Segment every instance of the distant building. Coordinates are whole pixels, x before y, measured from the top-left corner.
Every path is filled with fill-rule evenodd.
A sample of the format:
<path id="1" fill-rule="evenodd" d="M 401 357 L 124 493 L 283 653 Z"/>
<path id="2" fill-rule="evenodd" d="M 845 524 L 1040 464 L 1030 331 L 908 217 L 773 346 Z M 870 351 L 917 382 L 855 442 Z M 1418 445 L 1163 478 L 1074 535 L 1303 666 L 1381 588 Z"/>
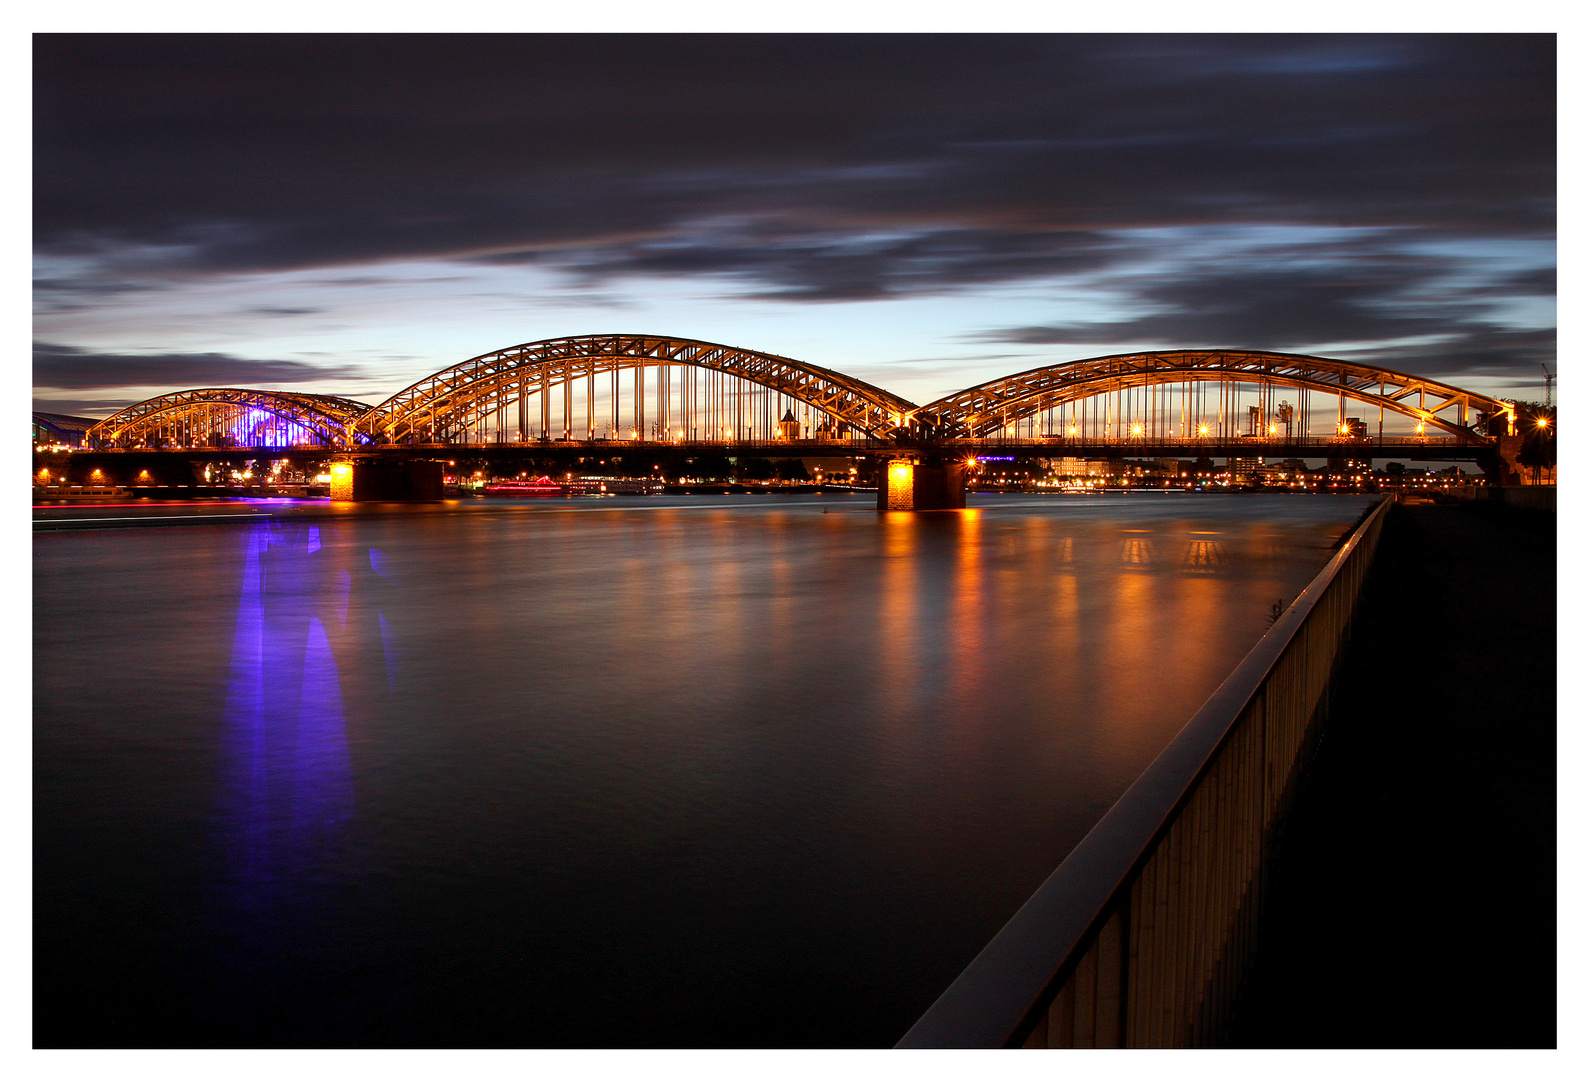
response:
<path id="1" fill-rule="evenodd" d="M 1351 480 L 1355 480 L 1370 476 L 1372 471 L 1370 460 L 1341 456 L 1331 456 L 1326 459 L 1326 472 L 1331 476 Z"/>
<path id="2" fill-rule="evenodd" d="M 1261 475 L 1263 468 L 1263 459 L 1259 457 L 1232 457 L 1227 459 L 1227 469 L 1232 479 L 1241 483 L 1249 482 L 1255 475 Z"/>
<path id="3" fill-rule="evenodd" d="M 33 412 L 33 443 L 35 447 L 49 445 L 63 445 L 77 447 L 84 445 L 86 433 L 97 421 L 93 419 L 59 414 Z"/>
<path id="4" fill-rule="evenodd" d="M 793 440 L 800 438 L 800 423 L 789 408 L 778 425 L 778 432 L 779 438 Z"/>

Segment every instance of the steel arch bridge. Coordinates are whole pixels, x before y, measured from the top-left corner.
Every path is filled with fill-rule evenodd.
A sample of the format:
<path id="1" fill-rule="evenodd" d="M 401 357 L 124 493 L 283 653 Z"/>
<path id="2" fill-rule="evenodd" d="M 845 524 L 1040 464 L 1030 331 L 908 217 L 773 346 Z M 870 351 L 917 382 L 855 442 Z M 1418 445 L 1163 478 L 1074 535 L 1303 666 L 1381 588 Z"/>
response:
<path id="1" fill-rule="evenodd" d="M 337 396 L 236 388 L 201 388 L 161 395 L 127 407 L 96 423 L 86 434 L 90 444 L 103 446 L 216 445 L 225 440 L 236 446 L 342 446 L 349 423 L 371 410 L 371 405 Z"/>
<path id="2" fill-rule="evenodd" d="M 781 416 L 751 399 L 735 379 L 798 402 L 826 418 L 821 421 L 835 437 L 852 430 L 874 439 L 888 439 L 907 427 L 915 405 L 885 390 L 839 372 L 768 353 L 690 339 L 643 335 L 591 335 L 551 339 L 512 346 L 476 357 L 436 373 L 399 392 L 348 424 L 348 441 L 357 445 L 444 442 L 472 433 L 503 443 L 513 430 L 523 442 L 532 429 L 531 398 L 538 398 L 540 438 L 551 439 L 553 393 L 561 389 L 561 441 L 575 440 L 574 390 L 582 382 L 586 437 L 594 437 L 599 394 L 606 393 L 603 422 L 614 437 L 626 426 L 636 440 L 650 435 L 666 442 L 677 422 L 680 435 L 705 428 L 709 441 L 739 441 L 761 429 L 772 438 Z M 704 387 L 685 374 L 675 392 L 670 376 L 676 367 L 709 373 Z M 633 375 L 628 424 L 623 423 L 621 374 Z M 645 370 L 653 368 L 656 380 L 654 395 L 644 385 Z"/>
<path id="3" fill-rule="evenodd" d="M 1297 354 L 1226 350 L 1176 350 L 1119 354 L 1040 367 L 972 387 L 921 406 L 917 418 L 943 438 L 986 438 L 1041 413 L 1112 395 L 1122 399 L 1111 418 L 1104 418 L 1105 437 L 1122 437 L 1137 427 L 1163 434 L 1178 427 L 1181 437 L 1195 436 L 1207 411 L 1198 395 L 1204 383 L 1252 386 L 1265 425 L 1276 411 L 1273 392 L 1281 388 L 1336 397 L 1343 423 L 1346 399 L 1408 417 L 1422 426 L 1431 424 L 1465 441 L 1486 442 L 1482 426 L 1488 418 L 1504 416 L 1514 425 L 1515 405 L 1449 385 L 1370 365 Z M 1226 426 L 1238 399 L 1222 399 L 1210 404 Z M 1171 412 L 1160 409 L 1154 389 L 1181 391 L 1165 401 Z"/>
<path id="4" fill-rule="evenodd" d="M 443 369 L 374 406 L 334 396 L 234 388 L 190 389 L 149 399 L 100 421 L 88 433 L 93 446 L 310 446 L 345 450 L 457 445 L 629 443 L 820 444 L 848 441 L 858 450 L 886 454 L 958 443 L 1018 440 L 1021 428 L 1033 444 L 1059 439 L 1074 447 L 1152 445 L 1171 451 L 1267 436 L 1294 446 L 1365 435 L 1365 424 L 1347 425 L 1348 400 L 1381 410 L 1385 413 L 1414 421 L 1420 443 L 1429 424 L 1452 446 L 1489 446 L 1492 420 L 1503 418 L 1514 431 L 1515 405 L 1457 387 L 1379 367 L 1313 356 L 1246 350 L 1181 350 L 1134 352 L 1047 365 L 971 387 L 921 406 L 867 382 L 787 357 L 690 339 L 650 335 L 589 335 L 549 339 L 500 349 Z M 1318 434 L 1309 425 L 1312 395 L 1322 395 L 1333 414 Z"/>

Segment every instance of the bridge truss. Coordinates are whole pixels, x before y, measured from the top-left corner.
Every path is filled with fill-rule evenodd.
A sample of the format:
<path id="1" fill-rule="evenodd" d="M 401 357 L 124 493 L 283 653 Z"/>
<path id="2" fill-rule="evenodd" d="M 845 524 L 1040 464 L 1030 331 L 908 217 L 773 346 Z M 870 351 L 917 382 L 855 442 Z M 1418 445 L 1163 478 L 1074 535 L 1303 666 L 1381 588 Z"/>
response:
<path id="1" fill-rule="evenodd" d="M 1301 440 L 1310 436 L 1368 434 L 1348 421 L 1347 400 L 1379 410 L 1380 433 L 1385 412 L 1410 419 L 1421 436 L 1431 426 L 1471 443 L 1486 442 L 1488 420 L 1501 417 L 1514 426 L 1514 405 L 1446 384 L 1364 364 L 1294 354 L 1222 350 L 1179 350 L 1120 354 L 1041 367 L 971 387 L 920 407 L 917 420 L 943 438 L 986 438 L 1008 433 L 1123 441 L 1180 441 L 1280 435 Z M 1326 421 L 1313 408 L 1313 394 L 1333 400 L 1334 416 Z"/>
<path id="2" fill-rule="evenodd" d="M 338 446 L 344 441 L 348 424 L 371 409 L 370 405 L 347 398 L 325 395 L 232 388 L 202 388 L 166 394 L 127 407 L 98 422 L 86 432 L 89 445 L 117 447 L 214 447 L 237 446 L 249 447 Z"/>
<path id="3" fill-rule="evenodd" d="M 614 440 L 734 442 L 783 438 L 886 439 L 907 428 L 914 404 L 878 387 L 831 370 L 776 355 L 695 340 L 639 335 L 595 335 L 553 339 L 513 346 L 456 364 L 404 389 L 351 423 L 349 441 L 364 445 Z"/>
<path id="4" fill-rule="evenodd" d="M 161 395 L 120 411 L 88 430 L 91 445 L 128 448 L 323 447 L 327 448 L 649 443 L 751 447 L 833 445 L 886 454 L 1004 440 L 1040 442 L 1082 453 L 1113 445 L 1181 454 L 1200 446 L 1289 445 L 1298 451 L 1328 442 L 1440 437 L 1467 446 L 1487 446 L 1493 434 L 1514 432 L 1515 405 L 1440 382 L 1348 361 L 1270 352 L 1215 350 L 1128 353 L 1045 366 L 984 383 L 920 406 L 862 380 L 781 356 L 695 340 L 643 335 L 588 335 L 515 345 L 456 364 L 415 383 L 376 406 L 334 396 L 234 388 L 206 388 Z M 1347 416 L 1348 402 L 1378 411 L 1376 432 L 1362 416 Z"/>

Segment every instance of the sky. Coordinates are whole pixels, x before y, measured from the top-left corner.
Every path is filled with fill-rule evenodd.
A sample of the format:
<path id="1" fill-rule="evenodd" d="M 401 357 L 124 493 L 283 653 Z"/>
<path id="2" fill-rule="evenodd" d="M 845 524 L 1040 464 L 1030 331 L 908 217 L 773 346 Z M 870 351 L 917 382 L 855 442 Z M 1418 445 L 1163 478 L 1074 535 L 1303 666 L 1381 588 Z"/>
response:
<path id="1" fill-rule="evenodd" d="M 586 333 L 645 333 L 706 340 L 789 356 L 865 379 L 919 403 L 1019 370 L 1110 353 L 1173 348 L 1273 349 L 1362 361 L 1524 401 L 1543 399 L 1543 363 L 1555 370 L 1555 38 L 1553 35 L 485 36 L 38 35 L 34 40 L 34 408 L 95 417 L 170 389 L 241 386 L 340 394 L 375 403 L 444 366 L 518 343 Z"/>

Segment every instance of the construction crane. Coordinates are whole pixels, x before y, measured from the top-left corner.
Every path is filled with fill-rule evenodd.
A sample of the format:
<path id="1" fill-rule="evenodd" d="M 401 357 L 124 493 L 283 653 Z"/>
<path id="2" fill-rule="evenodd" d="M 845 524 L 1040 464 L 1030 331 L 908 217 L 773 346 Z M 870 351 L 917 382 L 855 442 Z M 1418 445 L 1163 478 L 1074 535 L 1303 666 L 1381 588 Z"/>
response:
<path id="1" fill-rule="evenodd" d="M 1552 408 L 1553 382 L 1554 376 L 1549 370 L 1547 365 L 1541 364 L 1541 366 L 1544 370 L 1546 379 L 1546 395 L 1544 405 L 1546 409 Z"/>

